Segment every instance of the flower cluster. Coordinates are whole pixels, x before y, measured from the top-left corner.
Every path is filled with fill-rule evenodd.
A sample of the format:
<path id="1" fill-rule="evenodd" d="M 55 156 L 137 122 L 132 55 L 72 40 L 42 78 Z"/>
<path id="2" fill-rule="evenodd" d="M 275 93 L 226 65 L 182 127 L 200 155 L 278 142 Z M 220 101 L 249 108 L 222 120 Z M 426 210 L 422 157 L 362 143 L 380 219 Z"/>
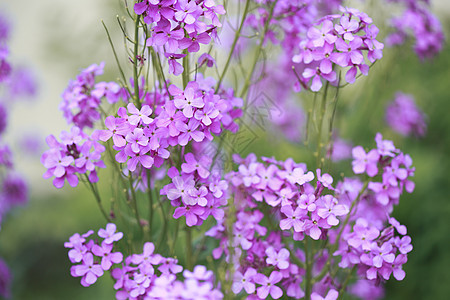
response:
<path id="1" fill-rule="evenodd" d="M 403 280 L 405 273 L 402 269 L 402 265 L 407 262 L 407 253 L 412 250 L 411 239 L 407 234 L 406 226 L 400 224 L 396 219 L 390 216 L 394 205 L 397 204 L 404 188 L 407 192 L 412 192 L 414 185 L 409 179 L 414 173 L 411 158 L 397 150 L 391 141 L 383 140 L 381 134 L 376 135 L 377 149 L 370 150 L 363 158 L 364 150 L 359 145 L 353 149 L 353 169 L 356 174 L 366 173 L 370 177 L 375 177 L 364 184 L 357 178 L 352 179 L 347 178 L 337 184 L 338 196 L 345 203 L 353 208 L 351 216 L 345 228 L 341 230 L 343 238 L 339 241 L 339 248 L 333 255 L 343 257 L 338 265 L 342 268 L 349 268 L 356 267 L 361 278 L 369 280 L 369 282 L 360 283 L 365 285 L 382 280 L 388 280 L 392 273 L 397 280 Z M 356 293 L 360 292 L 360 288 L 355 288 Z M 377 182 L 376 178 L 380 178 L 383 182 Z"/>
<path id="2" fill-rule="evenodd" d="M 380 231 L 374 223 L 368 223 L 374 221 L 366 217 L 360 217 L 355 222 L 351 231 L 343 235 L 343 239 L 346 243 L 341 243 L 340 249 L 333 254 L 336 255 L 341 255 L 342 259 L 339 266 L 343 268 L 351 268 L 356 265 L 360 276 L 369 280 L 389 280 L 392 273 L 397 280 L 404 280 L 405 274 L 401 266 L 407 262 L 407 253 L 412 250 L 411 239 L 406 233 L 406 228 L 393 218 L 389 219 L 391 225 Z M 394 234 L 394 228 L 398 233 L 400 236 Z"/>
<path id="3" fill-rule="evenodd" d="M 417 107 L 412 96 L 405 94 L 401 93 L 397 93 L 394 100 L 390 103 L 386 110 L 386 120 L 389 126 L 395 131 L 405 136 L 414 134 L 416 136 L 420 137 L 425 135 L 426 131 L 426 127 L 425 116 L 423 112 Z"/>
<path id="4" fill-rule="evenodd" d="M 71 80 L 68 86 L 62 95 L 62 101 L 59 108 L 63 111 L 63 115 L 69 124 L 73 124 L 82 129 L 85 127 L 93 127 L 93 123 L 100 119 L 100 113 L 98 110 L 101 103 L 101 99 L 105 97 L 109 103 L 113 103 L 117 102 L 124 92 L 116 82 L 100 82 L 96 83 L 96 76 L 103 74 L 104 62 L 99 65 L 94 64 L 83 70 L 80 73 L 75 80 Z"/>
<path id="5" fill-rule="evenodd" d="M 378 133 L 375 139 L 377 145 L 377 149 L 372 149 L 367 154 L 361 146 L 353 147 L 352 154 L 354 159 L 352 163 L 355 174 L 361 174 L 366 173 L 369 177 L 373 177 L 377 175 L 381 176 L 381 182 L 371 181 L 368 185 L 368 189 L 374 193 L 376 201 L 385 208 L 388 213 L 390 213 L 394 204 L 398 204 L 399 198 L 404 189 L 410 193 L 414 190 L 414 183 L 409 178 L 413 176 L 415 170 L 412 166 L 412 160 L 410 156 L 399 151 L 390 140 L 383 140 L 382 134 Z"/>
<path id="6" fill-rule="evenodd" d="M 182 273 L 183 267 L 177 264 L 177 259 L 173 258 L 166 258 L 153 252 L 155 248 L 153 243 L 147 241 L 144 245 L 142 254 L 133 254 L 127 257 L 121 268 L 117 268 L 112 271 L 112 276 L 116 282 L 114 286 L 117 291 L 116 296 L 117 299 L 186 299 L 197 299 L 214 300 L 223 298 L 222 293 L 213 287 L 213 275 L 212 271 L 208 271 L 204 266 L 199 265 L 194 268 L 193 272 L 186 270 L 183 271 L 184 282 L 177 280 L 177 274 Z"/>
<path id="7" fill-rule="evenodd" d="M 97 236 L 103 239 L 101 243 L 92 239 L 88 241 L 87 238 L 93 234 L 92 230 L 82 235 L 77 233 L 70 237 L 69 241 L 64 244 L 65 247 L 70 249 L 68 253 L 70 261 L 74 264 L 71 268 L 71 275 L 74 277 L 81 277 L 81 284 L 86 287 L 95 283 L 99 277 L 103 275 L 105 270 L 106 271 L 110 270 L 113 265 L 121 263 L 123 259 L 123 254 L 120 252 L 112 252 L 114 247 L 114 243 L 123 238 L 123 232 L 116 232 L 116 225 L 112 223 L 108 223 L 105 229 L 100 229 Z"/>
<path id="8" fill-rule="evenodd" d="M 348 83 L 354 83 L 359 70 L 363 75 L 367 75 L 370 67 L 365 63 L 365 59 L 363 53 L 367 51 L 367 59 L 372 63 L 381 58 L 384 45 L 375 39 L 379 31 L 373 23 L 372 19 L 364 13 L 352 8 L 341 8 L 342 15 L 330 15 L 322 18 L 318 26 L 314 26 L 308 29 L 307 34 L 307 38 L 299 44 L 300 52 L 292 58 L 293 62 L 304 64 L 305 67 L 301 77 L 302 82 L 305 86 L 312 79 L 310 87 L 312 91 L 317 91 L 322 88 L 322 78 L 331 83 L 335 83 L 337 79 L 336 73 L 334 69 L 336 65 L 344 68 L 350 67 L 346 73 L 345 78 Z"/>
<path id="9" fill-rule="evenodd" d="M 213 134 L 219 135 L 224 128 L 234 132 L 239 128 L 233 120 L 241 115 L 242 100 L 238 101 L 228 93 L 215 94 L 213 86 L 214 82 L 200 80 L 189 82 L 183 91 L 172 84 L 168 89 L 170 96 L 166 94 L 160 94 L 156 91 L 151 94 L 155 97 L 145 97 L 149 100 L 158 99 L 152 104 L 145 104 L 139 109 L 132 103 L 128 104 L 127 109 L 121 107 L 118 111 L 118 117 L 110 116 L 106 118 L 105 124 L 108 129 L 99 132 L 99 140 L 106 141 L 112 137 L 114 144 L 114 149 L 118 152 L 115 159 L 120 163 L 127 163 L 128 170 L 135 171 L 138 166 L 148 169 L 153 166 L 160 167 L 166 159 L 170 158 L 169 146 L 186 146 L 190 142 L 200 142 L 213 139 Z"/>
<path id="10" fill-rule="evenodd" d="M 223 26 L 219 20 L 219 15 L 226 14 L 223 5 L 216 5 L 213 0 L 198 1 L 178 0 L 145 0 L 135 3 L 134 10 L 137 15 L 142 15 L 144 22 L 150 26 L 150 34 L 146 41 L 146 46 L 155 46 L 164 47 L 164 54 L 169 62 L 169 72 L 177 76 L 183 72 L 184 68 L 177 60 L 186 56 L 185 54 L 176 53 L 186 49 L 190 53 L 200 51 L 200 44 L 207 45 L 217 34 L 217 28 Z"/>
<path id="11" fill-rule="evenodd" d="M 28 188 L 24 178 L 16 172 L 13 161 L 13 153 L 7 143 L 4 142 L 4 138 L 8 125 L 8 115 L 12 109 L 12 105 L 16 100 L 29 99 L 35 95 L 36 87 L 36 83 L 29 70 L 22 67 L 13 66 L 8 62 L 10 54 L 8 45 L 8 41 L 10 33 L 10 25 L 6 17 L 0 14 L 0 227 L 1 229 L 2 220 L 10 210 L 17 206 L 24 205 L 28 200 Z M 5 276 L 5 283 L 0 282 L 0 296 L 7 293 L 8 286 L 7 285 L 8 278 Z M 6 266 L 2 266 L 0 272 L 6 272 Z"/>
<path id="12" fill-rule="evenodd" d="M 200 225 L 211 215 L 218 221 L 222 220 L 225 212 L 220 207 L 227 204 L 227 195 L 228 185 L 226 181 L 221 179 L 220 174 L 216 173 L 211 174 L 210 170 L 212 162 L 211 158 L 203 154 L 200 159 L 196 159 L 193 153 L 187 153 L 184 157 L 186 162 L 181 165 L 181 175 L 175 167 L 169 168 L 168 175 L 173 181 L 161 190 L 161 194 L 167 195 L 167 197 L 171 202 L 172 206 L 176 207 L 173 217 L 177 219 L 184 215 L 188 226 Z"/>
<path id="13" fill-rule="evenodd" d="M 386 41 L 388 45 L 399 45 L 404 44 L 407 38 L 411 37 L 415 39 L 414 49 L 419 58 L 423 59 L 435 56 L 438 53 L 442 50 L 444 41 L 444 34 L 440 23 L 436 16 L 431 13 L 429 9 L 429 3 L 423 3 L 423 1 L 413 0 L 396 0 L 396 2 L 405 2 L 406 9 L 400 17 L 394 17 L 391 21 L 391 25 L 394 30 L 394 32 L 388 36 Z"/>
<path id="14" fill-rule="evenodd" d="M 314 240 L 327 239 L 327 231 L 340 223 L 338 217 L 345 216 L 348 212 L 348 207 L 342 204 L 332 195 L 324 192 L 334 190 L 332 185 L 333 179 L 329 174 L 322 174 L 320 169 L 317 170 L 317 179 L 315 187 L 311 184 L 315 177 L 314 173 L 307 170 L 305 164 L 297 164 L 291 159 L 281 162 L 264 157 L 263 163 L 257 161 L 255 155 L 251 155 L 245 159 L 234 157 L 239 166 L 238 171 L 229 173 L 226 178 L 231 182 L 231 189 L 234 195 L 236 214 L 236 219 L 229 234 L 223 222 L 212 228 L 207 234 L 220 240 L 220 247 L 213 251 L 213 256 L 217 259 L 225 252 L 228 261 L 232 260 L 236 267 L 233 291 L 237 294 L 243 289 L 250 294 L 256 292 L 259 299 L 265 299 L 269 294 L 276 300 L 284 294 L 280 287 L 286 288 L 286 295 L 298 299 L 304 296 L 304 291 L 299 287 L 305 272 L 303 264 L 304 260 L 304 253 L 300 249 L 295 250 L 290 243 L 286 242 L 290 236 L 295 240 L 302 240 L 307 236 Z M 264 216 L 273 216 L 277 224 L 269 228 L 261 224 Z M 235 253 L 230 253 L 230 245 Z M 231 242 L 228 236 L 232 236 Z"/>
<path id="15" fill-rule="evenodd" d="M 3 182 L 0 182 L 0 227 L 1 229 L 2 217 L 9 211 L 16 206 L 25 205 L 28 200 L 28 187 L 26 183 L 23 178 L 14 172 L 10 172 L 4 179 Z"/>
<path id="16" fill-rule="evenodd" d="M 412 250 L 411 239 L 406 233 L 406 227 L 390 216 L 403 190 L 412 192 L 414 185 L 409 179 L 414 173 L 410 157 L 402 153 L 390 142 L 377 133 L 376 139 L 377 148 L 366 153 L 361 146 L 353 147 L 353 169 L 356 174 L 368 174 L 369 180 L 364 184 L 357 178 L 345 178 L 334 187 L 332 177 L 318 169 L 315 174 L 307 170 L 305 164 L 297 164 L 291 159 L 282 162 L 269 158 L 263 158 L 263 162 L 258 162 L 253 154 L 244 159 L 235 156 L 235 162 L 239 164 L 238 171 L 227 174 L 234 200 L 233 214 L 228 207 L 225 211 L 225 217 L 206 234 L 220 240 L 219 247 L 212 252 L 215 260 L 223 255 L 236 266 L 233 291 L 237 294 L 244 290 L 249 294 L 256 293 L 259 299 L 265 299 L 269 294 L 275 299 L 282 297 L 284 289 L 287 296 L 299 299 L 305 295 L 300 285 L 306 274 L 305 264 L 311 264 L 316 283 L 314 289 L 317 299 L 330 290 L 325 299 L 335 299 L 335 293 L 331 290 L 339 288 L 339 278 L 331 278 L 329 265 L 341 268 L 357 267 L 359 278 L 368 281 L 373 285 L 381 280 L 388 280 L 392 273 L 397 280 L 402 280 L 405 274 L 401 267 L 407 260 L 407 253 Z M 293 246 L 293 242 L 307 239 L 322 240 L 331 245 L 314 254 L 312 261 L 307 262 L 304 250 Z M 227 226 L 229 218 L 233 220 L 231 227 Z"/>
<path id="17" fill-rule="evenodd" d="M 64 186 L 65 180 L 73 187 L 77 186 L 79 181 L 77 174 L 85 174 L 89 172 L 88 179 L 91 182 L 96 182 L 99 180 L 97 174 L 97 168 L 105 168 L 105 165 L 101 158 L 101 153 L 105 152 L 105 147 L 98 142 L 95 135 L 89 136 L 83 132 L 79 127 L 73 126 L 70 132 L 62 131 L 60 135 L 61 143 L 52 135 L 48 136 L 46 141 L 50 149 L 43 153 L 41 160 L 42 163 L 47 169 L 43 177 L 47 179 L 55 176 L 53 183 L 55 187 L 60 188 Z"/>

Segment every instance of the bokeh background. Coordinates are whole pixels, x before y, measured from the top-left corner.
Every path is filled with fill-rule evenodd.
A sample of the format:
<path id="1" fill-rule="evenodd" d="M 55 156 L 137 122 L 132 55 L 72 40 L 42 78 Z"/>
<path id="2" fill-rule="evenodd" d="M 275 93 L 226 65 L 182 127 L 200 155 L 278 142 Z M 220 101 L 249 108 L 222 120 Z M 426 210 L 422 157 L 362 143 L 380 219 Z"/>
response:
<path id="1" fill-rule="evenodd" d="M 14 145 L 17 168 L 30 181 L 30 203 L 25 207 L 16 209 L 4 220 L 0 234 L 0 256 L 7 261 L 13 272 L 13 299 L 113 299 L 112 280 L 105 275 L 92 287 L 84 288 L 69 273 L 70 264 L 63 243 L 75 232 L 82 233 L 105 225 L 94 200 L 86 189 L 81 185 L 75 189 L 68 187 L 58 190 L 52 186 L 51 181 L 42 179 L 44 169 L 39 162 L 40 154 L 46 149 L 45 137 L 69 128 L 58 109 L 61 94 L 70 79 L 75 77 L 80 70 L 93 63 L 106 62 L 105 75 L 101 78 L 106 81 L 117 79 L 115 63 L 100 20 L 104 20 L 113 33 L 119 50 L 121 41 L 115 16 L 120 13 L 121 1 L 103 0 L 54 1 L 1 0 L 0 11 L 9 16 L 13 29 L 10 42 L 12 63 L 31 67 L 38 81 L 39 89 L 38 97 L 32 101 L 17 103 L 11 113 L 7 139 Z M 376 132 L 381 132 L 405 152 L 412 156 L 416 170 L 415 181 L 417 190 L 412 194 L 404 194 L 394 214 L 401 223 L 407 225 L 414 248 L 405 267 L 407 277 L 399 283 L 394 278 L 387 284 L 386 299 L 448 299 L 450 292 L 450 182 L 448 174 L 450 167 L 450 47 L 446 44 L 440 55 L 422 63 L 408 46 L 398 49 L 387 49 L 384 57 L 371 72 L 368 78 L 363 78 L 356 86 L 346 89 L 341 96 L 337 127 L 344 138 L 367 147 L 374 147 L 373 138 Z M 428 120 L 427 135 L 423 138 L 405 138 L 389 130 L 384 120 L 384 108 L 397 91 L 413 94 L 417 103 L 426 113 Z M 299 147 L 279 139 L 277 143 L 273 143 L 274 137 L 262 131 L 257 131 L 258 138 L 244 150 L 244 154 L 254 151 L 257 155 L 274 156 L 281 160 L 291 157 L 300 162 L 306 159 Z M 450 3 L 446 0 L 431 0 L 433 11 L 441 20 L 446 36 L 450 36 Z M 20 136 L 26 136 L 41 143 L 39 150 L 28 152 Z M 349 161 L 341 165 L 349 170 Z"/>

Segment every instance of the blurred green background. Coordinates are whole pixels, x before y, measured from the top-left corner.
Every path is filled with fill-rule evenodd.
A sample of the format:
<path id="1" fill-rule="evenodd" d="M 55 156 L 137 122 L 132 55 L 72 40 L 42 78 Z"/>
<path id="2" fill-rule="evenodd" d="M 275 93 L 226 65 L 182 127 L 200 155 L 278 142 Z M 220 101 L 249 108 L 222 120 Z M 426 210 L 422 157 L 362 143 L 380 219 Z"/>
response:
<path id="1" fill-rule="evenodd" d="M 412 237 L 414 249 L 408 256 L 409 261 L 404 268 L 407 275 L 401 283 L 392 278 L 387 284 L 386 299 L 448 299 L 450 294 L 450 183 L 447 173 L 450 167 L 450 46 L 445 46 L 440 56 L 421 63 L 410 48 L 386 49 L 384 58 L 376 65 L 367 78 L 362 78 L 356 86 L 348 88 L 341 94 L 336 126 L 340 131 L 341 136 L 365 147 L 374 147 L 375 132 L 382 132 L 385 137 L 394 141 L 396 146 L 412 156 L 416 169 L 415 179 L 416 189 L 413 194 L 404 194 L 394 214 L 397 219 L 408 227 L 408 234 Z M 45 169 L 39 165 L 39 155 L 20 158 L 19 168 L 32 183 L 31 200 L 27 207 L 15 209 L 4 221 L 0 235 L 0 254 L 11 267 L 13 274 L 13 299 L 113 299 L 112 280 L 105 275 L 91 288 L 83 288 L 79 283 L 79 278 L 72 278 L 69 273 L 70 264 L 63 243 L 75 232 L 81 233 L 104 226 L 104 222 L 93 198 L 83 184 L 75 189 L 67 187 L 57 190 L 47 181 L 40 178 Z M 106 75 L 101 79 L 113 81 L 115 67 L 112 55 L 99 21 L 102 17 L 112 28 L 117 28 L 114 19 L 120 3 L 114 1 L 112 6 L 109 1 L 80 1 L 72 7 L 67 3 L 44 0 L 38 4 L 20 0 L 4 6 L 11 14 L 14 29 L 11 49 L 14 56 L 36 69 L 41 87 L 40 97 L 23 119 L 12 116 L 11 136 L 32 125 L 38 128 L 43 140 L 47 134 L 57 134 L 62 130 L 68 128 L 58 110 L 59 96 L 69 80 L 75 76 L 80 69 L 103 60 L 107 62 Z M 415 96 L 416 102 L 428 116 L 428 131 L 424 139 L 405 138 L 389 130 L 384 121 L 385 104 L 392 99 L 398 90 Z M 254 151 L 257 155 L 274 156 L 278 159 L 293 157 L 298 163 L 305 160 L 305 151 L 287 143 L 273 143 L 273 137 L 258 131 L 258 139 L 246 149 L 244 154 Z M 441 21 L 446 32 L 446 37 L 450 35 L 450 16 L 441 11 Z M 27 106 L 20 104 L 16 108 L 17 113 L 25 110 Z M 21 20 L 43 22 L 34 26 Z M 27 10 L 20 9 L 26 5 Z"/>

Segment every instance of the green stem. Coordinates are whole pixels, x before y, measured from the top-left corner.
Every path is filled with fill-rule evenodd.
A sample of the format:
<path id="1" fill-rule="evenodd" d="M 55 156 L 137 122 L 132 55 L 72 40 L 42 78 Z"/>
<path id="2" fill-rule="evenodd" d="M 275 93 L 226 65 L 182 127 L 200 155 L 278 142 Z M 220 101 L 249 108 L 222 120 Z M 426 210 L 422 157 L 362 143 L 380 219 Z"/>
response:
<path id="1" fill-rule="evenodd" d="M 257 47 L 256 54 L 252 57 L 254 57 L 250 70 L 245 80 L 245 83 L 242 91 L 240 95 L 241 98 L 244 98 L 247 94 L 256 65 L 259 59 L 267 32 L 274 13 L 274 9 L 278 1 L 279 0 L 275 0 L 270 7 L 268 17 L 264 25 L 263 32 L 260 37 L 258 48 Z M 244 111 L 246 109 L 247 105 L 247 99 L 245 99 Z"/>
<path id="2" fill-rule="evenodd" d="M 137 205 L 137 201 L 136 194 L 134 188 L 131 173 L 128 178 L 129 178 L 129 185 L 132 197 L 132 201 L 133 209 L 135 214 L 136 220 L 138 224 L 141 231 L 143 231 L 143 227 L 141 221 Z"/>
<path id="3" fill-rule="evenodd" d="M 149 202 L 149 232 L 150 240 L 152 240 L 153 220 L 153 198 L 151 184 L 150 172 L 148 169 L 146 173 L 147 177 L 147 186 Z"/>
<path id="4" fill-rule="evenodd" d="M 282 235 L 282 240 L 285 245 L 286 245 L 287 249 L 288 250 L 290 254 L 289 259 L 293 261 L 295 264 L 301 268 L 305 269 L 305 263 L 304 263 L 298 258 L 293 250 L 288 246 L 290 243 L 290 242 L 286 237 Z"/>
<path id="5" fill-rule="evenodd" d="M 236 31 L 232 45 L 224 68 L 219 78 L 219 80 L 216 86 L 215 91 L 217 92 L 222 82 L 230 64 L 232 56 L 240 36 L 241 36 L 242 29 L 246 19 L 248 12 L 251 0 L 247 0 L 245 6 L 242 18 L 239 26 L 237 31 Z"/>
<path id="6" fill-rule="evenodd" d="M 185 232 L 186 252 L 186 263 L 187 269 L 192 270 L 193 268 L 193 260 L 192 241 L 192 235 L 191 228 L 187 226 L 185 228 Z"/>
<path id="7" fill-rule="evenodd" d="M 106 212 L 102 204 L 100 195 L 98 191 L 92 182 L 90 182 L 88 176 L 85 174 L 83 174 L 92 192 L 93 193 L 100 210 L 103 215 L 108 223 L 112 222 L 111 219 Z"/>
<path id="8" fill-rule="evenodd" d="M 329 154 L 328 160 L 330 161 L 333 148 L 333 143 L 334 143 L 332 138 L 333 130 L 333 125 L 336 113 L 338 99 L 339 93 L 340 87 L 339 89 L 340 79 L 341 77 L 339 72 L 338 82 L 336 90 L 336 93 L 333 100 L 334 106 L 331 117 L 329 127 L 328 137 L 328 141 L 327 143 L 330 149 Z"/>
<path id="9" fill-rule="evenodd" d="M 102 19 L 102 24 L 106 32 L 108 39 L 109 42 L 112 49 L 113 53 L 114 56 L 122 78 L 124 86 L 131 95 L 129 88 L 127 84 L 127 80 L 122 68 L 119 60 L 113 43 L 109 32 L 103 20 Z"/>
<path id="10" fill-rule="evenodd" d="M 175 252 L 175 248 L 177 240 L 179 229 L 181 222 L 182 221 L 180 221 L 176 222 L 176 223 L 174 235 L 174 238 L 173 238 L 171 247 L 170 252 L 171 252 L 171 256 L 174 256 Z"/>
<path id="11" fill-rule="evenodd" d="M 139 85 L 138 64 L 138 58 L 137 60 L 139 49 L 139 31 L 140 15 L 137 15 L 135 22 L 134 46 L 134 56 L 132 62 L 133 60 L 133 69 L 134 91 L 135 97 L 134 101 L 137 108 L 140 109 L 141 107 L 140 99 L 139 94 Z"/>
<path id="12" fill-rule="evenodd" d="M 306 272 L 305 279 L 305 299 L 309 299 L 311 298 L 312 286 L 312 278 L 311 261 L 309 247 L 309 238 L 305 236 L 305 245 L 304 249 L 305 255 L 305 268 Z"/>
<path id="13" fill-rule="evenodd" d="M 330 253 L 331 254 L 335 252 L 337 250 L 339 243 L 340 238 L 345 228 L 349 221 L 352 212 L 355 207 L 359 202 L 362 195 L 365 191 L 367 188 L 369 181 L 370 180 L 366 180 L 363 187 L 362 188 L 357 196 L 357 198 L 353 202 L 346 217 L 336 238 L 336 240 L 333 249 Z"/>
<path id="14" fill-rule="evenodd" d="M 339 295 L 342 295 L 342 292 L 344 292 L 346 287 L 348 284 L 352 274 L 353 274 L 354 270 L 356 270 L 356 265 L 351 269 L 349 270 L 348 274 L 341 287 L 339 290 Z"/>
<path id="15" fill-rule="evenodd" d="M 318 168 L 322 168 L 322 146 L 323 148 L 322 139 L 322 133 L 324 117 L 326 112 L 326 100 L 328 91 L 329 83 L 328 81 L 327 81 L 322 99 L 321 105 L 320 116 L 319 127 L 317 139 L 317 164 Z"/>
<path id="16" fill-rule="evenodd" d="M 164 220 L 163 224 L 163 228 L 161 232 L 160 236 L 158 240 L 157 249 L 161 248 L 160 247 L 160 246 L 165 238 L 169 239 L 171 235 L 167 235 L 168 221 L 167 216 L 164 209 L 163 203 L 159 197 L 155 197 L 158 198 L 159 206 L 159 207 L 161 211 L 161 215 L 162 215 Z M 167 243 L 169 246 L 169 242 L 167 239 Z M 173 240 L 172 243 L 173 245 Z"/>
<path id="17" fill-rule="evenodd" d="M 189 76 L 190 72 L 189 67 L 189 53 L 186 49 L 182 52 L 186 54 L 186 55 L 183 59 L 182 63 L 184 69 L 182 74 L 183 88 L 187 88 L 186 87 L 189 81 Z"/>

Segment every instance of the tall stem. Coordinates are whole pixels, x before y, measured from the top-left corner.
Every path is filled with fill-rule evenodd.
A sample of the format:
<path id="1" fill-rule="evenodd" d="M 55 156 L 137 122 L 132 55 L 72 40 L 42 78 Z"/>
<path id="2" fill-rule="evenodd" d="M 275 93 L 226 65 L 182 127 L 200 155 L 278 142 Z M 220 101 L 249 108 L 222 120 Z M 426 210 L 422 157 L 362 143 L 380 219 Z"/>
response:
<path id="1" fill-rule="evenodd" d="M 137 200 L 136 195 L 133 184 L 133 182 L 131 174 L 129 176 L 129 185 L 132 197 L 132 201 L 133 209 L 135 214 L 136 220 L 138 224 L 142 232 L 143 230 L 143 229 L 141 221 L 137 204 Z"/>
<path id="2" fill-rule="evenodd" d="M 135 22 L 134 49 L 134 56 L 132 61 L 134 62 L 133 67 L 134 90 L 134 99 L 135 105 L 139 110 L 141 107 L 139 92 L 139 85 L 138 66 L 138 62 L 139 40 L 139 33 L 140 15 L 137 15 L 136 18 Z"/>
<path id="3" fill-rule="evenodd" d="M 317 166 L 322 169 L 322 162 L 323 164 L 322 157 L 322 150 L 323 146 L 322 141 L 322 132 L 324 119 L 326 112 L 326 100 L 328 91 L 329 83 L 328 81 L 327 81 L 322 99 L 320 113 L 319 111 L 320 117 L 319 126 L 317 138 Z"/>
<path id="4" fill-rule="evenodd" d="M 92 182 L 91 182 L 86 174 L 83 174 L 92 192 L 93 193 L 97 203 L 101 212 L 105 218 L 107 222 L 111 222 L 111 219 L 106 212 L 102 204 L 100 195 L 98 191 Z"/>
<path id="5" fill-rule="evenodd" d="M 228 69 L 230 62 L 238 41 L 241 34 L 242 30 L 244 24 L 248 13 L 251 0 L 247 0 L 245 6 L 241 21 L 238 29 L 235 34 L 233 42 L 224 68 L 220 76 L 217 84 L 215 89 L 217 93 L 217 91 L 220 87 L 221 84 Z"/>
<path id="6" fill-rule="evenodd" d="M 309 238 L 305 236 L 305 249 L 304 247 L 305 255 L 305 267 L 306 271 L 305 284 L 305 299 L 309 299 L 311 298 L 312 284 L 312 276 L 311 263 L 311 259 L 310 255 L 311 255 L 309 247 Z"/>
<path id="7" fill-rule="evenodd" d="M 188 269 L 191 270 L 193 269 L 193 261 L 192 242 L 192 237 L 191 228 L 187 226 L 186 225 L 185 231 L 186 253 L 186 264 Z"/>
<path id="8" fill-rule="evenodd" d="M 264 25 L 263 31 L 261 35 L 260 36 L 259 44 L 251 66 L 250 71 L 246 77 L 244 86 L 240 95 L 241 98 L 244 98 L 247 94 L 255 68 L 260 56 L 268 29 L 273 16 L 274 9 L 278 1 L 279 0 L 275 0 L 270 7 L 268 17 Z M 247 105 L 247 99 L 245 99 L 244 111 L 246 109 Z"/>

